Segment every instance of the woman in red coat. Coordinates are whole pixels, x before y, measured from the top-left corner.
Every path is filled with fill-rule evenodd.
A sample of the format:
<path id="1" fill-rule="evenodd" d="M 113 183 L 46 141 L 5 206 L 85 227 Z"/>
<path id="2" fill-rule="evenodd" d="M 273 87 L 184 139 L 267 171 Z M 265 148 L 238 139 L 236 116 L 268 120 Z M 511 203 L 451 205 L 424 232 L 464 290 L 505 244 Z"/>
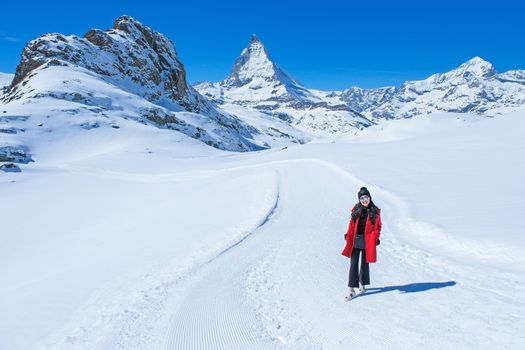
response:
<path id="1" fill-rule="evenodd" d="M 361 293 L 365 292 L 365 285 L 370 285 L 369 267 L 369 263 L 375 263 L 377 258 L 376 247 L 380 242 L 381 223 L 380 210 L 373 202 L 370 193 L 366 187 L 362 187 L 358 193 L 359 202 L 353 207 L 349 226 L 345 236 L 346 243 L 342 255 L 351 258 L 349 277 L 349 294 L 345 299 L 348 301 L 356 296 L 355 288 L 359 287 Z M 359 256 L 361 255 L 361 262 L 359 272 L 358 271 Z"/>

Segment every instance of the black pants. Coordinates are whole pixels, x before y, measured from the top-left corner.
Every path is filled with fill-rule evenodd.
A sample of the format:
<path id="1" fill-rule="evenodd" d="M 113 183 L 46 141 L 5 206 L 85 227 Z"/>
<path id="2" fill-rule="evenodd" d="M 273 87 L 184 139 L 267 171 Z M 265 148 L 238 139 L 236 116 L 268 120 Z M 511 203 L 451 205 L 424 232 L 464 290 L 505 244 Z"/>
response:
<path id="1" fill-rule="evenodd" d="M 354 248 L 352 252 L 351 258 L 351 262 L 349 274 L 349 287 L 359 287 L 359 281 L 363 285 L 369 285 L 370 283 L 369 265 L 366 261 L 366 251 L 363 249 Z M 361 261 L 359 273 L 358 272 L 359 255 L 361 255 Z"/>

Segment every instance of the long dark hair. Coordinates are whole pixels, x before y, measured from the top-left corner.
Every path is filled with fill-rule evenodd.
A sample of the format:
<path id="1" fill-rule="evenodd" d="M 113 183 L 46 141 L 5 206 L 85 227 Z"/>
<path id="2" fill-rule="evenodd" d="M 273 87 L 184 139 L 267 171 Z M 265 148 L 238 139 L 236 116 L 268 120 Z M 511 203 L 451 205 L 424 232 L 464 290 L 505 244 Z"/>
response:
<path id="1" fill-rule="evenodd" d="M 356 221 L 359 217 L 361 214 L 363 210 L 369 210 L 369 215 L 371 223 L 375 225 L 375 223 L 377 215 L 379 208 L 373 203 L 372 198 L 370 198 L 370 202 L 368 206 L 368 207 L 363 206 L 359 201 L 354 207 L 352 211 L 352 220 Z"/>

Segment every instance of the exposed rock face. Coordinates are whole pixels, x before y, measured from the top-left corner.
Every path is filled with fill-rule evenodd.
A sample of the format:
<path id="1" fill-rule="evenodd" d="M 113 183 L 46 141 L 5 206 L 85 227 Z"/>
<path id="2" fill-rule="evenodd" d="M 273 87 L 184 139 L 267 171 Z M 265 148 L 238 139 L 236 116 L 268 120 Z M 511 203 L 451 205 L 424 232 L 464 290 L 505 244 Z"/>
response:
<path id="1" fill-rule="evenodd" d="M 23 146 L 5 146 L 0 148 L 0 162 L 10 162 L 21 163 L 26 164 L 33 161 L 30 154 L 28 152 L 27 147 Z"/>
<path id="2" fill-rule="evenodd" d="M 0 165 L 0 171 L 7 172 L 14 172 L 18 173 L 22 171 L 21 170 L 20 167 L 15 164 L 11 163 L 8 163 Z"/>
<path id="3" fill-rule="evenodd" d="M 341 100 L 345 102 L 348 106 L 350 108 L 360 113 L 363 113 L 380 105 L 390 100 L 397 90 L 395 87 L 388 87 L 372 89 L 364 89 L 357 87 L 353 87 L 339 93 L 335 92 L 328 96 L 332 97 L 339 96 Z"/>

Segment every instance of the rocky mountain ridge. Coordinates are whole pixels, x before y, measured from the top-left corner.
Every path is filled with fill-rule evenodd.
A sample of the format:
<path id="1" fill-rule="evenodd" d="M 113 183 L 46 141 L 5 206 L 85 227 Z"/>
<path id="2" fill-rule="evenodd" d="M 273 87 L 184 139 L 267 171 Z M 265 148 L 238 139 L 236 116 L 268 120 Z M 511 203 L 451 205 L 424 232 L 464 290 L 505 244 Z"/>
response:
<path id="1" fill-rule="evenodd" d="M 118 124 L 118 118 L 129 118 L 163 128 L 176 130 L 216 148 L 235 151 L 250 151 L 264 148 L 252 142 L 257 133 L 256 129 L 220 109 L 212 102 L 202 96 L 187 82 L 185 70 L 172 42 L 164 36 L 128 16 L 122 16 L 116 20 L 113 28 L 106 30 L 92 29 L 82 37 L 54 33 L 46 34 L 28 43 L 24 49 L 13 80 L 0 100 L 0 107 L 5 113 L 30 114 L 28 119 L 37 119 L 53 113 L 55 119 L 70 114 L 80 115 L 87 119 L 98 116 L 100 120 L 92 125 L 104 125 L 104 119 L 111 115 L 114 119 L 110 124 Z M 66 102 L 71 106 L 50 114 L 49 109 Z M 23 105 L 40 104 L 42 108 L 36 113 Z M 86 125 L 84 121 L 79 120 L 78 125 Z"/>

